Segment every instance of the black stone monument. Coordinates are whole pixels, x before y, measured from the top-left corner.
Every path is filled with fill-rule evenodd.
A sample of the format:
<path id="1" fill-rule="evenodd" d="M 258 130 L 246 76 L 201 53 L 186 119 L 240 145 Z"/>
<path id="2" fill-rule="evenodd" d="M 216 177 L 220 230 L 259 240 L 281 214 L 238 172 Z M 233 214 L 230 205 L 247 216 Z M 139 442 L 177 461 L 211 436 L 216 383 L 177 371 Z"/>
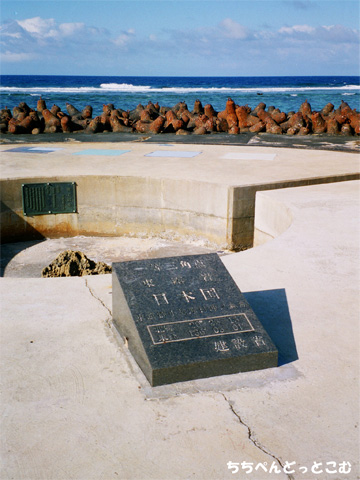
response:
<path id="1" fill-rule="evenodd" d="M 113 320 L 120 334 L 127 343 L 131 353 L 141 368 L 151 385 L 155 386 L 194 379 L 274 367 L 278 365 L 278 351 L 274 345 L 217 254 L 207 254 L 171 257 L 112 263 L 113 305 Z"/>

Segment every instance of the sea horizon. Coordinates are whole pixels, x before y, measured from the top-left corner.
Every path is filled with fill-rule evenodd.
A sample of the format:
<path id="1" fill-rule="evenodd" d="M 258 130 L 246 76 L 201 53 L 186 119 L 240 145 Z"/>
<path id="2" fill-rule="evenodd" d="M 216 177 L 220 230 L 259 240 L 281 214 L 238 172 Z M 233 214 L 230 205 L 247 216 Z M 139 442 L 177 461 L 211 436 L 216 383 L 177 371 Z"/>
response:
<path id="1" fill-rule="evenodd" d="M 55 77 L 59 77 L 63 76 L 68 77 L 117 77 L 128 78 L 132 77 L 147 78 L 285 78 L 293 78 L 297 77 L 308 78 L 315 77 L 321 78 L 328 77 L 349 78 L 354 77 L 360 79 L 360 76 L 356 75 L 357 74 L 351 75 L 300 75 L 302 76 L 296 75 L 218 75 L 214 76 L 204 75 L 89 75 L 67 74 L 0 74 L 0 78 L 10 76 L 27 76 L 42 77 L 46 76 Z"/>
<path id="2" fill-rule="evenodd" d="M 333 103 L 336 109 L 344 100 L 354 109 L 360 107 L 360 84 L 358 76 L 321 75 L 285 76 L 168 76 L 64 75 L 16 75 L 8 74 L 0 76 L 0 107 L 14 108 L 21 102 L 25 102 L 32 108 L 36 107 L 36 98 L 42 97 L 50 108 L 54 103 L 66 112 L 66 102 L 80 109 L 87 105 L 92 105 L 95 115 L 101 114 L 103 105 L 111 102 L 117 108 L 128 110 L 134 109 L 139 104 L 145 105 L 151 102 L 171 107 L 180 101 L 186 102 L 190 111 L 198 98 L 204 104 L 211 104 L 218 112 L 225 108 L 226 101 L 230 96 L 238 105 L 248 105 L 254 108 L 260 101 L 286 112 L 298 109 L 306 99 L 314 110 L 321 110 L 328 102 Z"/>

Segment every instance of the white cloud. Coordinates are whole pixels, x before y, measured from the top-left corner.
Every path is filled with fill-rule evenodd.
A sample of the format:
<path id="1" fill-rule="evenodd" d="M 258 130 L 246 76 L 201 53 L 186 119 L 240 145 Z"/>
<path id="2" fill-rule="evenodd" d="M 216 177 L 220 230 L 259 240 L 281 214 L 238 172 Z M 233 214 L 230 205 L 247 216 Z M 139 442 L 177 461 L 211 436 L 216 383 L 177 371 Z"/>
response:
<path id="1" fill-rule="evenodd" d="M 16 21 L 9 21 L 0 25 L 0 33 L 4 41 L 18 40 L 23 39 L 24 39 L 25 36 L 28 40 L 32 38 Z"/>
<path id="2" fill-rule="evenodd" d="M 228 38 L 242 40 L 248 37 L 249 36 L 248 29 L 230 18 L 225 18 L 224 20 L 220 22 L 219 27 L 220 25 L 221 32 L 224 36 Z"/>
<path id="3" fill-rule="evenodd" d="M 78 22 L 79 23 L 63 23 L 59 25 L 58 30 L 59 28 L 59 33 L 64 36 L 71 36 L 78 33 L 83 30 L 84 30 L 86 24 L 82 23 Z"/>
<path id="4" fill-rule="evenodd" d="M 311 34 L 315 32 L 315 28 L 308 25 L 295 25 L 291 27 L 283 27 L 279 29 L 279 33 L 284 33 L 288 34 L 301 33 Z"/>
<path id="5" fill-rule="evenodd" d="M 40 17 L 35 17 L 23 20 L 16 20 L 10 23 L 13 31 L 12 35 L 19 39 L 26 33 L 34 39 L 44 41 L 48 39 L 56 39 L 60 40 L 67 37 L 75 37 L 81 32 L 85 34 L 107 33 L 103 30 L 93 27 L 87 27 L 83 22 L 72 22 L 57 24 L 53 18 L 43 19 Z"/>
<path id="6" fill-rule="evenodd" d="M 10 32 L 2 31 L 0 27 L 0 31 L 1 35 L 14 38 L 15 39 L 21 39 L 22 35 L 21 36 L 21 32 Z"/>
<path id="7" fill-rule="evenodd" d="M 103 53 L 108 43 L 108 31 L 105 29 L 99 29 L 95 27 L 89 27 L 81 22 L 58 23 L 52 18 L 44 19 L 40 17 L 27 18 L 29 19 L 15 20 L 6 22 L 0 26 L 0 32 L 2 39 L 2 51 L 6 52 L 3 56 L 3 62 L 20 62 L 28 60 L 35 57 L 47 61 L 52 61 L 53 59 L 67 56 L 81 61 L 86 58 L 83 47 L 86 46 L 86 50 L 93 53 L 99 52 Z M 91 54 L 88 60 L 91 60 Z"/>
<path id="8" fill-rule="evenodd" d="M 344 43 L 355 44 L 353 43 L 359 44 L 359 31 L 351 28 L 340 25 L 336 25 L 326 26 L 325 25 L 318 28 L 317 30 L 320 38 L 326 41 L 334 43 Z"/>
<path id="9" fill-rule="evenodd" d="M 16 22 L 27 32 L 33 36 L 37 38 L 43 38 L 56 36 L 56 24 L 54 19 L 43 19 L 40 17 L 36 17 L 18 21 Z"/>
<path id="10" fill-rule="evenodd" d="M 133 29 L 129 29 L 126 31 L 124 31 L 114 39 L 112 41 L 116 46 L 120 47 L 124 47 L 128 45 L 132 40 L 135 35 L 135 30 Z"/>
<path id="11" fill-rule="evenodd" d="M 121 47 L 126 46 L 129 40 L 129 36 L 125 34 L 121 34 L 113 40 L 113 43 L 117 46 Z"/>
<path id="12" fill-rule="evenodd" d="M 291 63 L 306 58 L 307 63 L 311 51 L 311 62 L 336 62 L 340 64 L 346 61 L 355 66 L 358 61 L 358 31 L 342 25 L 327 25 L 315 26 L 307 24 L 285 25 L 281 28 L 277 29 L 268 25 L 252 30 L 230 18 L 219 19 L 219 24 L 212 26 L 203 26 L 191 29 L 184 27 L 178 30 L 170 29 L 147 31 L 145 35 L 137 31 L 129 25 L 127 29 L 110 32 L 105 29 L 89 26 L 82 22 L 57 23 L 54 19 L 44 19 L 40 17 L 9 21 L 0 26 L 4 62 L 20 62 L 35 58 L 47 63 L 68 65 L 73 64 L 75 69 L 84 64 L 93 65 L 95 60 L 101 59 L 102 63 L 112 67 L 115 58 L 119 60 L 123 59 L 130 64 L 140 63 L 145 61 L 152 65 L 158 64 L 165 65 L 181 61 L 189 65 L 205 65 L 206 63 L 226 66 L 226 72 L 231 72 L 229 65 L 235 65 L 239 68 L 256 62 L 258 68 L 277 62 L 284 71 L 291 68 Z"/>
<path id="13" fill-rule="evenodd" d="M 15 53 L 7 51 L 3 52 L 1 52 L 0 57 L 0 61 L 3 62 L 15 63 L 22 62 L 30 61 L 35 59 L 37 55 L 26 53 Z"/>
<path id="14" fill-rule="evenodd" d="M 315 27 L 308 25 L 294 25 L 290 27 L 286 26 L 279 29 L 278 32 L 281 35 L 287 35 L 289 38 L 301 40 L 312 40 L 317 42 L 332 43 L 358 43 L 359 35 L 358 31 L 342 25 L 324 25 Z"/>

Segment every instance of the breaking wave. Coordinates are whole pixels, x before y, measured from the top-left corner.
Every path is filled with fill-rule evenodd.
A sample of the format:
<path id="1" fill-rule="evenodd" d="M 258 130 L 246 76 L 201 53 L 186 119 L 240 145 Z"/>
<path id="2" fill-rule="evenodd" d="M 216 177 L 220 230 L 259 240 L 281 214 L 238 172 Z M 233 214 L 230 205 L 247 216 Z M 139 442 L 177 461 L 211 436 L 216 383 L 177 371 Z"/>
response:
<path id="1" fill-rule="evenodd" d="M 293 92 L 329 90 L 342 90 L 340 91 L 349 90 L 360 90 L 360 85 L 351 85 L 328 87 L 311 86 L 305 87 L 163 87 L 137 86 L 130 84 L 128 84 L 105 83 L 100 85 L 101 89 L 121 92 L 125 91 L 128 92 L 132 91 L 137 92 L 146 92 L 150 91 L 154 92 L 175 93 L 218 92 L 242 92 L 246 93 L 259 92 L 278 92 L 282 93 Z"/>
<path id="2" fill-rule="evenodd" d="M 159 87 L 153 87 L 146 85 L 136 85 L 124 83 L 103 83 L 99 86 L 63 87 L 42 86 L 26 87 L 14 87 L 0 86 L 0 92 L 7 93 L 26 93 L 31 95 L 52 93 L 61 94 L 78 94 L 114 92 L 123 93 L 147 93 L 151 92 L 162 93 L 203 93 L 207 92 L 212 93 L 259 93 L 284 93 L 292 94 L 295 92 L 328 91 L 340 91 L 344 92 L 349 91 L 356 92 L 360 92 L 360 85 L 328 86 L 281 87 L 186 87 L 173 87 L 169 86 Z"/>

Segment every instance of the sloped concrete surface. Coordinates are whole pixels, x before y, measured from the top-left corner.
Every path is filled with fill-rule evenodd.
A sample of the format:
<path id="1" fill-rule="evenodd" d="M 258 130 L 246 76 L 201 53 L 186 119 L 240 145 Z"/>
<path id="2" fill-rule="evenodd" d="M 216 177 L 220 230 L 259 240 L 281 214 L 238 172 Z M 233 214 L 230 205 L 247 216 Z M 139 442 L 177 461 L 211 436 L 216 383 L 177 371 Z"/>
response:
<path id="1" fill-rule="evenodd" d="M 257 193 L 258 210 L 266 217 L 266 207 L 275 208 L 275 202 L 286 206 L 293 216 L 292 225 L 278 237 L 261 246 L 234 256 L 222 258 L 225 264 L 243 291 L 248 292 L 248 299 L 264 324 L 273 329 L 274 338 L 284 356 L 299 358 L 292 362 L 300 376 L 294 381 L 265 386 L 260 390 L 263 403 L 259 404 L 259 391 L 252 389 L 230 393 L 229 397 L 246 421 L 251 424 L 260 442 L 271 447 L 281 458 L 312 466 L 313 462 L 348 461 L 354 464 L 358 458 L 359 444 L 359 311 L 359 241 L 360 237 L 359 182 L 346 182 L 332 185 L 304 187 Z M 359 478 L 355 465 L 349 476 L 339 474 L 339 478 Z M 294 343 L 283 337 L 282 332 L 289 332 L 290 321 Z M 333 474 L 320 477 L 331 478 Z"/>

